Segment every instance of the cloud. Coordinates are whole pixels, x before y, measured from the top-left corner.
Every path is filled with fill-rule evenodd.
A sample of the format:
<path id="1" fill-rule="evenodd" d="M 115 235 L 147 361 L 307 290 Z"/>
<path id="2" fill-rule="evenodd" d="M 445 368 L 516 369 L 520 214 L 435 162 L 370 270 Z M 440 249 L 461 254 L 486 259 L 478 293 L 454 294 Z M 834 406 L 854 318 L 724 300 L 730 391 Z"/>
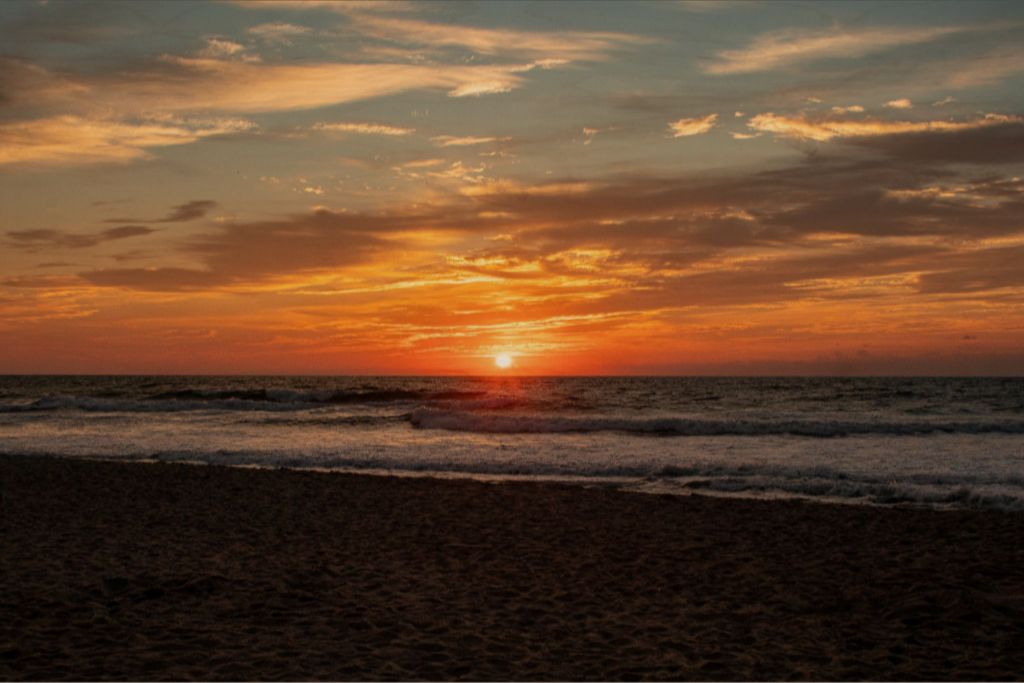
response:
<path id="1" fill-rule="evenodd" d="M 194 200 L 176 206 L 163 218 L 154 222 L 185 222 L 197 219 L 203 217 L 211 210 L 217 206 L 217 202 L 210 200 Z"/>
<path id="2" fill-rule="evenodd" d="M 314 124 L 312 128 L 319 131 L 347 132 L 370 135 L 399 136 L 405 136 L 414 133 L 415 129 L 376 123 L 367 123 L 345 122 L 328 123 L 322 122 Z"/>
<path id="3" fill-rule="evenodd" d="M 226 285 L 231 281 L 216 272 L 176 267 L 155 267 L 149 268 L 108 269 L 83 272 L 79 274 L 84 280 L 98 286 L 119 287 L 150 291 L 173 291 L 206 289 Z"/>
<path id="4" fill-rule="evenodd" d="M 862 147 L 878 150 L 891 157 L 918 163 L 948 163 L 1003 164 L 1024 162 L 1024 124 L 1018 120 L 993 125 L 952 131 L 924 131 L 851 139 L 852 143 Z"/>
<path id="5" fill-rule="evenodd" d="M 64 74 L 58 73 L 22 59 L 0 56 L 0 105 L 11 109 L 21 106 L 30 108 L 64 103 L 72 98 L 86 94 L 90 91 L 87 86 Z"/>
<path id="6" fill-rule="evenodd" d="M 256 61 L 165 55 L 156 61 L 128 67 L 116 72 L 56 75 L 39 67 L 19 69 L 18 83 L 27 101 L 32 102 L 44 94 L 58 99 L 65 110 L 82 111 L 78 118 L 85 119 L 87 113 L 102 111 L 105 119 L 152 119 L 156 115 L 168 117 L 183 113 L 208 117 L 211 112 L 272 112 L 310 109 L 385 96 L 416 90 L 444 90 L 454 93 L 468 92 L 478 85 L 484 90 L 498 82 L 505 88 L 518 88 L 532 68 L 530 64 L 485 65 L 440 64 L 334 63 L 270 64 Z"/>
<path id="7" fill-rule="evenodd" d="M 217 206 L 217 202 L 212 200 L 192 200 L 172 207 L 164 217 L 155 219 L 127 218 L 123 217 L 104 219 L 105 223 L 123 223 L 127 222 L 138 223 L 163 223 L 186 222 L 202 218 Z"/>
<path id="8" fill-rule="evenodd" d="M 481 175 L 485 168 L 483 164 L 475 167 L 467 166 L 460 161 L 456 161 L 443 171 L 438 171 L 428 172 L 427 175 L 431 177 L 441 179 L 456 180 L 469 183 L 475 185 L 484 182 L 485 178 Z"/>
<path id="9" fill-rule="evenodd" d="M 129 162 L 151 157 L 151 149 L 191 143 L 204 138 L 255 130 L 255 124 L 236 115 L 240 112 L 271 112 L 308 109 L 425 89 L 448 91 L 452 96 L 477 95 L 520 87 L 528 70 L 521 65 L 437 65 L 333 63 L 278 65 L 226 59 L 166 56 L 157 62 L 107 73 L 55 76 L 40 68 L 20 68 L 17 79 L 26 103 L 33 102 L 34 90 L 60 107 L 62 115 L 0 123 L 0 165 L 21 164 L 60 166 Z M 211 112 L 231 112 L 231 116 L 211 117 Z"/>
<path id="10" fill-rule="evenodd" d="M 246 47 L 234 41 L 228 39 L 216 37 L 207 37 L 205 47 L 198 53 L 204 57 L 213 58 L 230 57 L 245 51 Z"/>
<path id="11" fill-rule="evenodd" d="M 865 110 L 863 106 L 857 105 L 852 105 L 848 106 L 833 106 L 831 109 L 832 113 L 838 114 L 853 113 L 863 113 Z"/>
<path id="12" fill-rule="evenodd" d="M 247 291 L 245 314 L 268 299 L 282 330 L 306 329 L 311 339 L 322 336 L 290 317 L 298 307 L 310 308 L 320 331 L 365 327 L 367 343 L 374 349 L 441 344 L 465 351 L 496 328 L 525 331 L 532 343 L 584 343 L 600 330 L 606 343 L 630 325 L 640 326 L 642 339 L 679 339 L 686 319 L 716 317 L 691 336 L 721 343 L 737 338 L 734 328 L 774 320 L 775 332 L 750 331 L 758 349 L 765 338 L 871 336 L 893 319 L 912 326 L 933 313 L 936 302 L 956 297 L 1015 296 L 1012 245 L 1021 245 L 1024 186 L 1017 180 L 899 161 L 821 155 L 768 171 L 666 176 L 617 176 L 536 184 L 495 182 L 468 193 L 384 213 L 311 212 L 271 220 L 229 223 L 179 244 L 170 261 L 160 267 L 95 269 L 78 274 L 89 285 L 153 291 Z M 530 322 L 550 319 L 568 320 L 555 336 L 540 338 Z M 994 249 L 985 258 L 951 260 L 957 253 Z M 1010 305 L 990 300 L 989 316 L 1005 314 Z M 985 273 L 987 260 L 1002 265 Z"/>
<path id="13" fill-rule="evenodd" d="M 475 196 L 493 195 L 508 196 L 555 196 L 576 195 L 588 192 L 594 188 L 593 184 L 583 181 L 566 181 L 542 183 L 529 185 L 514 181 L 506 180 L 500 180 L 480 184 L 474 187 L 464 189 L 463 194 Z"/>
<path id="14" fill-rule="evenodd" d="M 310 213 L 296 214 L 280 220 L 226 223 L 213 233 L 188 240 L 179 247 L 180 255 L 200 260 L 202 267 L 192 268 L 168 267 L 93 270 L 80 273 L 80 277 L 93 284 L 156 291 L 188 290 L 219 287 L 255 282 L 312 271 L 331 271 L 365 263 L 390 251 L 408 251 L 411 245 L 399 234 L 436 229 L 476 231 L 480 226 L 448 211 L 431 213 L 367 214 L 336 212 L 320 209 Z"/>
<path id="15" fill-rule="evenodd" d="M 422 159 L 405 162 L 395 167 L 397 169 L 416 169 L 427 168 L 445 164 L 445 159 L 439 158 L 429 158 L 427 159 Z"/>
<path id="16" fill-rule="evenodd" d="M 442 135 L 432 137 L 430 140 L 440 147 L 461 146 L 470 146 L 510 140 L 506 137 L 482 136 L 458 136 Z"/>
<path id="17" fill-rule="evenodd" d="M 1017 45 L 998 47 L 990 52 L 965 59 L 955 60 L 944 66 L 942 74 L 935 74 L 948 86 L 954 88 L 970 88 L 983 86 L 998 82 L 1008 77 L 1024 72 L 1024 47 Z"/>
<path id="18" fill-rule="evenodd" d="M 454 97 L 480 96 L 490 94 L 497 94 L 509 92 L 516 87 L 514 81 L 504 78 L 489 80 L 482 80 L 468 83 L 458 86 L 448 92 L 449 96 Z"/>
<path id="19" fill-rule="evenodd" d="M 273 43 L 279 43 L 286 44 L 290 43 L 291 39 L 308 34 L 313 31 L 309 27 L 301 26 L 285 22 L 276 21 L 278 22 L 270 22 L 253 26 L 247 29 L 248 33 L 262 40 Z"/>
<path id="20" fill-rule="evenodd" d="M 14 231 L 10 231 L 6 234 L 13 246 L 35 250 L 44 247 L 84 248 L 95 246 L 101 243 L 145 235 L 153 233 L 154 229 L 138 225 L 126 225 L 105 230 L 99 233 L 89 234 L 71 233 L 48 229 L 41 229 Z"/>
<path id="21" fill-rule="evenodd" d="M 899 98 L 887 102 L 883 105 L 887 108 L 899 109 L 904 110 L 913 108 L 913 104 L 911 100 L 906 98 Z"/>
<path id="22" fill-rule="evenodd" d="M 812 119 L 805 116 L 784 116 L 769 112 L 754 116 L 748 122 L 748 127 L 758 131 L 773 133 L 784 137 L 820 141 L 826 141 L 836 138 L 880 136 L 908 133 L 963 131 L 1022 122 L 1024 117 L 989 113 L 980 118 L 964 121 L 935 120 L 931 121 L 890 121 L 878 119 L 845 120 L 841 119 Z"/>
<path id="23" fill-rule="evenodd" d="M 149 157 L 148 149 L 192 143 L 204 138 L 252 130 L 256 125 L 244 119 L 225 118 L 185 120 L 181 119 L 171 122 L 153 120 L 130 122 L 103 119 L 97 120 L 71 115 L 65 115 L 27 121 L 0 124 L 0 164 L 81 165 L 99 163 L 122 163 Z"/>
<path id="24" fill-rule="evenodd" d="M 514 225 L 535 226 L 538 234 L 563 236 L 562 248 L 570 245 L 630 249 L 655 239 L 662 253 L 676 253 L 683 245 L 708 244 L 739 246 L 761 245 L 792 245 L 811 235 L 823 233 L 885 237 L 958 235 L 972 239 L 988 234 L 1008 234 L 1022 230 L 1016 215 L 1024 202 L 1024 185 L 982 178 L 968 183 L 969 190 L 955 198 L 939 194 L 893 195 L 892 189 L 923 189 L 932 187 L 949 172 L 923 169 L 913 162 L 903 165 L 886 160 L 849 162 L 833 159 L 805 163 L 775 171 L 716 178 L 642 179 L 609 183 L 554 183 L 527 191 L 518 186 L 498 183 L 472 194 L 480 210 L 508 216 L 501 229 Z"/>
<path id="25" fill-rule="evenodd" d="M 232 4 L 249 9 L 260 10 L 269 8 L 277 10 L 329 10 L 344 14 L 349 14 L 363 12 L 403 12 L 412 11 L 417 8 L 417 4 L 408 0 L 231 0 Z"/>
<path id="26" fill-rule="evenodd" d="M 411 44 L 441 48 L 464 48 L 483 55 L 522 56 L 560 62 L 577 61 L 598 61 L 604 59 L 611 51 L 628 46 L 649 44 L 656 41 L 650 38 L 622 33 L 569 31 L 545 32 L 482 28 L 462 25 L 434 23 L 413 19 L 365 15 L 353 17 L 354 27 L 362 34 L 407 45 Z"/>
<path id="27" fill-rule="evenodd" d="M 921 275 L 917 284 L 922 292 L 932 294 L 954 294 L 1024 287 L 1024 268 L 1020 267 L 1024 260 L 1024 247 L 1017 245 L 1013 246 L 971 250 L 949 255 L 943 262 L 943 267 Z"/>
<path id="28" fill-rule="evenodd" d="M 522 70 L 516 65 L 482 65 L 478 66 L 362 63 L 271 64 L 229 60 L 168 56 L 163 59 L 164 68 L 135 74 L 123 74 L 116 81 L 104 84 L 96 97 L 119 110 L 145 109 L 171 112 L 201 110 L 244 112 L 267 112 L 309 109 L 397 94 L 405 91 L 439 89 L 459 94 L 482 84 L 488 88 L 499 82 L 505 90 L 519 87 L 523 81 Z"/>
<path id="29" fill-rule="evenodd" d="M 718 117 L 718 114 L 710 114 L 706 116 L 694 118 L 681 118 L 668 124 L 669 128 L 672 133 L 672 137 L 678 138 L 703 134 L 708 132 L 714 127 Z"/>
<path id="30" fill-rule="evenodd" d="M 776 69 L 798 63 L 831 58 L 855 58 L 897 47 L 930 42 L 953 34 L 978 29 L 969 27 L 893 28 L 880 27 L 860 30 L 843 30 L 813 31 L 785 30 L 757 37 L 746 49 L 720 51 L 714 60 L 703 68 L 708 73 L 721 75 L 750 73 Z"/>
<path id="31" fill-rule="evenodd" d="M 691 12 L 704 13 L 736 8 L 737 3 L 727 0 L 676 0 L 676 6 Z"/>

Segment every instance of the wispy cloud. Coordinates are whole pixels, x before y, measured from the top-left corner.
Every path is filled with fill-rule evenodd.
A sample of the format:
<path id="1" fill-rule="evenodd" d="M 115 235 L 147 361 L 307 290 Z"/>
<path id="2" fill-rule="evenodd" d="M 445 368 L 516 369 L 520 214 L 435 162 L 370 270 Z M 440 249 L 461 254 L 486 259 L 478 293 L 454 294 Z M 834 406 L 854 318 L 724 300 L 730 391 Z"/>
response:
<path id="1" fill-rule="evenodd" d="M 1024 48 L 1019 45 L 1011 45 L 997 48 L 987 53 L 974 56 L 969 59 L 955 60 L 948 65 L 941 76 L 947 86 L 954 88 L 968 88 L 984 86 L 1001 81 L 1006 78 L 1024 72 Z"/>
<path id="2" fill-rule="evenodd" d="M 273 43 L 287 43 L 296 38 L 308 34 L 313 31 L 309 27 L 278 21 L 276 22 L 270 22 L 253 26 L 247 29 L 248 33 L 255 36 L 260 39 Z"/>
<path id="3" fill-rule="evenodd" d="M 419 169 L 437 166 L 445 163 L 445 160 L 440 158 L 430 158 L 426 159 L 415 160 L 403 163 L 394 168 L 400 169 Z"/>
<path id="4" fill-rule="evenodd" d="M 482 136 L 460 136 L 442 135 L 432 137 L 430 140 L 440 147 L 463 146 L 471 146 L 503 141 L 510 139 L 506 137 Z"/>
<path id="5" fill-rule="evenodd" d="M 132 161 L 148 158 L 154 148 L 191 143 L 204 138 L 255 130 L 256 125 L 238 114 L 309 109 L 423 89 L 447 90 L 453 97 L 519 88 L 527 71 L 520 66 L 489 66 L 329 63 L 290 65 L 228 59 L 165 56 L 158 64 L 107 74 L 54 77 L 42 68 L 20 70 L 26 93 L 38 87 L 41 101 L 59 85 L 59 102 L 63 115 L 0 123 L 0 165 L 27 164 L 63 166 Z M 390 134 L 386 128 L 352 128 L 348 132 Z M 221 112 L 231 116 L 211 117 L 209 112 Z"/>
<path id="6" fill-rule="evenodd" d="M 719 11 L 737 7 L 737 3 L 731 0 L 676 0 L 676 6 L 691 12 L 702 13 Z M 743 3 L 747 5 L 752 3 Z"/>
<path id="7" fill-rule="evenodd" d="M 7 60 L 16 67 L 16 82 L 26 101 L 37 105 L 42 98 L 56 100 L 67 113 L 85 116 L 85 112 L 102 111 L 108 116 L 153 118 L 153 113 L 198 112 L 271 112 L 309 109 L 418 90 L 446 90 L 453 93 L 464 93 L 478 86 L 482 91 L 498 82 L 505 88 L 518 88 L 536 64 L 480 65 L 316 62 L 295 64 L 274 64 L 255 61 L 206 57 L 164 55 L 154 62 L 146 62 L 110 73 L 56 75 L 41 67 Z"/>
<path id="8" fill-rule="evenodd" d="M 94 284 L 157 291 L 188 290 L 223 287 L 238 283 L 255 282 L 298 273 L 336 269 L 364 263 L 390 251 L 411 249 L 409 234 L 438 228 L 472 230 L 479 229 L 453 213 L 396 212 L 391 214 L 365 214 L 336 212 L 320 209 L 310 213 L 296 214 L 280 220 L 224 223 L 215 233 L 195 238 L 182 246 L 182 254 L 197 259 L 201 265 L 193 268 L 169 267 L 101 269 L 81 273 L 81 277 Z M 394 243 L 389 237 L 404 232 L 404 239 Z"/>
<path id="9" fill-rule="evenodd" d="M 768 112 L 750 118 L 748 125 L 752 129 L 791 138 L 824 141 L 836 138 L 878 136 L 908 133 L 963 131 L 1024 121 L 1024 117 L 998 114 L 988 114 L 979 118 L 963 121 L 936 120 L 932 121 L 890 121 L 878 119 L 845 120 L 841 119 L 814 119 L 803 116 L 792 116 L 778 115 Z"/>
<path id="10" fill-rule="evenodd" d="M 203 138 L 249 131 L 256 125 L 243 119 L 210 119 L 163 121 L 138 121 L 130 122 L 102 119 L 90 119 L 79 116 L 67 115 L 27 121 L 0 124 L 0 164 L 80 165 L 98 163 L 122 163 L 149 157 L 148 149 L 191 143 Z"/>
<path id="11" fill-rule="evenodd" d="M 49 229 L 40 229 L 16 231 L 10 231 L 6 233 L 10 243 L 14 246 L 34 250 L 43 247 L 85 248 L 95 246 L 101 243 L 146 235 L 156 231 L 152 228 L 136 225 L 125 225 L 90 234 L 65 232 Z"/>
<path id="12" fill-rule="evenodd" d="M 594 61 L 604 59 L 614 50 L 633 45 L 642 45 L 654 42 L 651 38 L 621 33 L 568 31 L 544 32 L 488 28 L 426 22 L 422 20 L 363 14 L 353 18 L 354 26 L 363 34 L 408 45 L 464 48 L 483 55 L 523 56 L 532 58 L 567 61 Z"/>
<path id="13" fill-rule="evenodd" d="M 414 133 L 416 129 L 410 128 L 393 126 L 385 124 L 358 122 L 337 122 L 333 123 L 321 122 L 313 125 L 313 130 L 339 132 L 345 132 L 369 135 L 400 136 L 405 136 Z"/>
<path id="14" fill-rule="evenodd" d="M 491 65 L 482 66 L 357 63 L 267 64 L 237 61 L 168 56 L 163 61 L 176 70 L 169 75 L 166 69 L 133 75 L 126 74 L 99 92 L 101 102 L 105 100 L 119 108 L 146 108 L 167 111 L 212 110 L 242 112 L 264 112 L 298 110 L 369 99 L 408 91 L 438 89 L 458 94 L 479 85 L 500 83 L 507 89 L 517 88 L 523 81 L 523 72 L 515 66 Z"/>
<path id="15" fill-rule="evenodd" d="M 165 223 L 188 222 L 204 217 L 218 205 L 216 201 L 202 199 L 204 200 L 192 200 L 172 207 L 164 217 L 152 219 L 128 218 L 115 218 L 105 219 L 104 222 L 109 223 Z"/>
<path id="16" fill-rule="evenodd" d="M 511 91 L 515 86 L 514 82 L 505 78 L 499 78 L 491 80 L 482 80 L 466 83 L 450 90 L 448 94 L 452 97 L 473 97 L 492 94 L 506 93 Z"/>
<path id="17" fill-rule="evenodd" d="M 718 115 L 713 113 L 703 117 L 689 118 L 681 118 L 668 124 L 669 129 L 673 138 L 684 137 L 699 135 L 709 132 L 715 125 Z"/>
<path id="18" fill-rule="evenodd" d="M 968 27 L 894 28 L 881 27 L 872 29 L 812 31 L 786 30 L 760 36 L 745 48 L 719 52 L 714 60 L 703 68 L 708 73 L 722 75 L 748 73 L 771 70 L 798 63 L 830 58 L 854 58 L 902 46 L 930 42 L 957 33 L 973 29 Z"/>
<path id="19" fill-rule="evenodd" d="M 231 0 L 232 4 L 255 10 L 267 9 L 284 10 L 329 10 L 344 14 L 348 14 L 364 12 L 405 12 L 415 10 L 417 4 L 408 0 Z"/>
<path id="20" fill-rule="evenodd" d="M 185 222 L 197 219 L 203 217 L 210 211 L 217 206 L 217 202 L 210 200 L 193 200 L 173 207 L 169 213 L 164 217 L 154 222 Z"/>

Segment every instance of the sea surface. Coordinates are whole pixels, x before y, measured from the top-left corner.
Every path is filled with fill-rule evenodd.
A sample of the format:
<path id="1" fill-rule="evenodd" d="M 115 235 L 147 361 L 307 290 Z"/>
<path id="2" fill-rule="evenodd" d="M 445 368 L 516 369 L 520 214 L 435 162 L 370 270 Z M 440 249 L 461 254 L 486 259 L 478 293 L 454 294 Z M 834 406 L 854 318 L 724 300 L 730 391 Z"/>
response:
<path id="1" fill-rule="evenodd" d="M 441 476 L 554 479 L 652 492 L 812 499 L 835 502 L 1024 510 L 1024 378 L 562 378 L 63 376 L 46 377 L 0 376 L 0 453 L 318 469 Z"/>

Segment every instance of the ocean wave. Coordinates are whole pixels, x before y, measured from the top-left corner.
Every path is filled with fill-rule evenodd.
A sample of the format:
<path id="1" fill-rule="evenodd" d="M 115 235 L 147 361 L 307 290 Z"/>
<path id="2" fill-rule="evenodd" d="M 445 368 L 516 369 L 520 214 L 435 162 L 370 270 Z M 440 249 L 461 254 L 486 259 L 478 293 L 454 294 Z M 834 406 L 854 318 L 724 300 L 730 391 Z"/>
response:
<path id="1" fill-rule="evenodd" d="M 1024 434 L 1024 421 L 975 421 L 787 420 L 658 418 L 580 417 L 488 414 L 420 407 L 411 413 L 409 419 L 415 428 L 484 433 L 512 434 L 525 433 L 551 434 L 566 433 L 620 432 L 644 435 L 679 436 L 751 436 L 788 435 L 827 438 L 861 434 L 920 435 L 935 433 L 999 433 Z"/>
<path id="2" fill-rule="evenodd" d="M 350 391 L 336 390 L 249 389 L 211 390 L 185 389 L 158 393 L 147 398 L 153 400 L 169 400 L 214 401 L 237 400 L 260 402 L 287 403 L 315 403 L 336 404 L 401 402 L 431 400 L 458 401 L 476 399 L 485 395 L 483 391 L 434 391 L 407 389 L 369 389 Z"/>
<path id="3" fill-rule="evenodd" d="M 0 413 L 27 413 L 72 410 L 91 412 L 157 413 L 170 412 L 207 411 L 212 409 L 230 411 L 259 410 L 293 410 L 308 409 L 309 403 L 279 403 L 239 398 L 223 398 L 216 401 L 178 399 L 163 401 L 102 398 L 89 396 L 52 396 L 39 399 L 29 403 L 0 406 Z"/>
<path id="4" fill-rule="evenodd" d="M 672 494 L 701 494 L 819 500 L 825 502 L 866 503 L 887 506 L 914 506 L 971 509 L 992 509 L 1016 512 L 1024 512 L 1024 479 L 1017 477 L 964 475 L 960 477 L 919 474 L 897 477 L 848 472 L 826 466 L 796 467 L 742 463 L 698 462 L 679 466 L 605 465 L 581 466 L 577 463 L 490 461 L 457 462 L 445 459 L 397 458 L 382 459 L 372 456 L 310 456 L 297 453 L 229 451 L 197 452 L 184 450 L 141 453 L 121 456 L 115 459 L 199 463 L 215 465 L 366 472 L 384 474 L 412 474 L 427 476 L 538 480 L 543 479 L 617 487 L 651 493 Z"/>
<path id="5" fill-rule="evenodd" d="M 505 407 L 513 405 L 511 401 L 498 398 L 485 399 L 486 391 L 442 391 L 377 389 L 354 391 L 325 390 L 247 389 L 214 390 L 185 389 L 164 392 L 138 397 L 113 394 L 81 396 L 67 395 L 48 396 L 31 401 L 20 401 L 0 404 L 0 413 L 76 410 L 91 412 L 171 412 L 214 410 L 237 411 L 275 411 L 306 410 L 317 407 L 338 406 L 406 404 L 410 407 L 424 403 L 438 403 L 444 405 L 462 405 L 470 408 Z"/>
<path id="6" fill-rule="evenodd" d="M 1004 493 L 989 493 L 984 486 L 973 486 L 969 484 L 949 485 L 923 484 L 905 480 L 891 480 L 883 482 L 869 479 L 814 477 L 776 477 L 775 476 L 727 476 L 690 479 L 679 483 L 676 488 L 697 492 L 710 492 L 748 496 L 754 494 L 842 501 L 860 501 L 878 505 L 917 505 L 929 507 L 941 507 L 1024 511 L 1024 490 L 1017 491 L 1015 495 Z"/>

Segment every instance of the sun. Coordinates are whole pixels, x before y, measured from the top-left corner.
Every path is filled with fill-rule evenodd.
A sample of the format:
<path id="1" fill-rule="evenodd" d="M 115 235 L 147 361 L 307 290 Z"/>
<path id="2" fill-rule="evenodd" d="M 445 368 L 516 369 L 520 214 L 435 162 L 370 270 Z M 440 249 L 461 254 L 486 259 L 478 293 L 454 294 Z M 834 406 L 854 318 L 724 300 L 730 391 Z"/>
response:
<path id="1" fill-rule="evenodd" d="M 509 368 L 512 364 L 512 357 L 507 353 L 501 353 L 496 355 L 494 360 L 495 364 L 498 368 L 505 369 Z"/>

